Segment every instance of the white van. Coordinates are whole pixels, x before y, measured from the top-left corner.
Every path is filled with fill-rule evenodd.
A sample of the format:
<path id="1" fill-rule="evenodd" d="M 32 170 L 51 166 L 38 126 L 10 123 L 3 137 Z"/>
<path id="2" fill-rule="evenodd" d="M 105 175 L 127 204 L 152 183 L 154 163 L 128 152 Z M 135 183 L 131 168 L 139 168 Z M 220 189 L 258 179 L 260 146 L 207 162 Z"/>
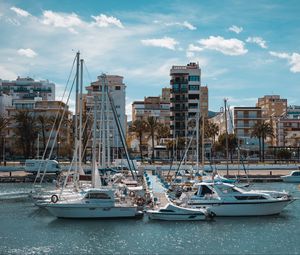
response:
<path id="1" fill-rule="evenodd" d="M 25 171 L 27 172 L 36 173 L 40 170 L 41 173 L 45 171 L 45 167 L 47 167 L 46 172 L 47 173 L 58 173 L 62 170 L 61 169 L 58 162 L 55 160 L 47 160 L 33 159 L 29 159 L 25 161 Z"/>

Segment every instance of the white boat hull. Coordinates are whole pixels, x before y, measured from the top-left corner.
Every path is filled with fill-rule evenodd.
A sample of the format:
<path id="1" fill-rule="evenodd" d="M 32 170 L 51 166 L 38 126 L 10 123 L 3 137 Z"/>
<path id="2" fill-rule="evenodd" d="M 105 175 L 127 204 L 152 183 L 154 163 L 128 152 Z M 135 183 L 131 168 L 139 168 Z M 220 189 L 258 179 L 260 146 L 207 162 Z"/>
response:
<path id="1" fill-rule="evenodd" d="M 61 218 L 130 218 L 142 216 L 143 213 L 137 210 L 137 207 L 106 207 L 92 206 L 73 205 L 75 206 L 67 205 L 67 206 L 56 204 L 49 204 L 44 206 L 50 213 L 56 217 Z"/>
<path id="2" fill-rule="evenodd" d="M 171 221 L 178 220 L 185 220 L 183 221 L 190 220 L 206 220 L 209 216 L 208 210 L 187 208 L 177 206 L 169 202 L 165 207 L 162 207 L 155 210 L 149 210 L 146 212 L 150 219 L 155 220 L 167 220 Z"/>
<path id="3" fill-rule="evenodd" d="M 300 176 L 283 176 L 281 177 L 284 182 L 291 183 L 300 183 Z"/>
<path id="4" fill-rule="evenodd" d="M 263 216 L 279 214 L 288 204 L 293 201 L 289 199 L 284 200 L 271 201 L 259 202 L 253 202 L 243 203 L 239 202 L 237 203 L 231 202 L 225 203 L 227 202 L 216 202 L 218 201 L 212 202 L 213 201 L 194 204 L 190 204 L 190 206 L 198 208 L 204 208 L 209 209 L 211 213 L 212 213 L 216 216 Z"/>
<path id="5" fill-rule="evenodd" d="M 197 213 L 191 214 L 179 214 L 165 213 L 153 212 L 149 211 L 151 212 L 147 212 L 147 214 L 151 220 L 158 220 L 177 221 L 190 221 L 201 220 L 205 220 L 207 219 L 206 215 L 205 215 L 201 213 L 195 214 Z"/>

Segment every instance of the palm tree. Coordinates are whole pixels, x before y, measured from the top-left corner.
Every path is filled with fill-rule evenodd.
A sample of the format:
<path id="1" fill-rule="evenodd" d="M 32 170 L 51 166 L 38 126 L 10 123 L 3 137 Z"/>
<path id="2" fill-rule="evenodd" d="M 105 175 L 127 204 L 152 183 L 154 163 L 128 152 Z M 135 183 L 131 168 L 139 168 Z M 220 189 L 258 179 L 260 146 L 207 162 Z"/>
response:
<path id="1" fill-rule="evenodd" d="M 70 125 L 71 122 L 66 115 L 62 116 L 62 114 L 58 114 L 58 116 L 54 117 L 55 116 L 50 117 L 50 121 L 54 126 L 54 130 L 55 130 L 57 134 L 56 141 L 56 156 L 58 159 L 59 155 L 59 149 L 61 141 L 64 141 L 60 138 L 62 134 L 65 135 L 66 135 L 69 130 Z M 61 128 L 59 125 L 61 121 L 62 118 Z"/>
<path id="2" fill-rule="evenodd" d="M 233 155 L 236 150 L 238 144 L 238 140 L 235 134 L 228 134 L 228 151 L 230 155 L 231 161 L 232 164 L 233 162 Z M 218 141 L 221 146 L 224 152 L 226 149 L 226 133 L 224 133 L 220 135 Z"/>
<path id="3" fill-rule="evenodd" d="M 46 149 L 46 132 L 48 132 L 51 127 L 51 122 L 52 124 L 51 118 L 48 117 L 44 115 L 39 115 L 37 118 L 37 123 L 41 132 L 42 136 L 43 146 L 44 152 Z"/>
<path id="4" fill-rule="evenodd" d="M 170 130 L 169 126 L 161 124 L 159 124 L 156 131 L 156 137 L 158 141 L 158 145 L 159 144 L 161 143 L 161 139 L 164 138 L 168 138 L 170 135 Z"/>
<path id="5" fill-rule="evenodd" d="M 156 117 L 150 116 L 149 116 L 146 121 L 146 126 L 147 132 L 151 133 L 150 134 L 152 147 L 152 154 L 151 161 L 154 162 L 154 147 L 155 135 L 157 131 L 159 124 L 159 123 Z"/>
<path id="6" fill-rule="evenodd" d="M 261 132 L 261 124 L 262 123 L 258 122 L 252 127 L 251 136 L 251 138 L 254 137 L 258 138 L 259 152 L 259 158 L 260 162 L 262 160 L 261 155 L 261 141 L 262 137 Z"/>
<path id="7" fill-rule="evenodd" d="M 274 133 L 273 128 L 271 124 L 267 122 L 263 122 L 261 123 L 257 123 L 253 126 L 252 130 L 251 137 L 257 137 L 259 141 L 259 149 L 260 161 L 261 159 L 264 163 L 264 143 L 266 138 L 269 137 L 274 137 Z"/>
<path id="8" fill-rule="evenodd" d="M 212 157 L 214 156 L 214 152 L 213 150 L 215 142 L 215 139 L 216 137 L 219 133 L 219 128 L 217 124 L 213 123 L 214 122 L 207 121 L 206 130 L 205 128 L 206 137 L 211 138 L 212 138 L 212 145 L 211 149 Z"/>
<path id="9" fill-rule="evenodd" d="M 143 136 L 146 130 L 146 124 L 144 120 L 136 119 L 132 124 L 129 129 L 130 132 L 134 132 L 139 140 L 139 145 L 141 161 L 143 161 L 142 146 L 142 142 Z"/>
<path id="10" fill-rule="evenodd" d="M 14 117 L 15 121 L 16 121 L 15 132 L 18 138 L 18 142 L 23 152 L 23 156 L 26 158 L 33 157 L 34 153 L 34 144 L 37 138 L 38 134 L 38 129 L 37 122 L 35 116 L 30 113 L 29 111 L 25 110 L 20 110 L 22 111 L 18 111 Z"/>
<path id="11" fill-rule="evenodd" d="M 4 141 L 4 137 L 3 132 L 7 127 L 9 123 L 9 122 L 8 118 L 4 117 L 5 116 L 0 115 L 0 137 L 2 141 L 2 146 L 1 151 L 2 151 L 5 145 Z M 5 158 L 3 158 L 3 161 L 5 161 Z"/>

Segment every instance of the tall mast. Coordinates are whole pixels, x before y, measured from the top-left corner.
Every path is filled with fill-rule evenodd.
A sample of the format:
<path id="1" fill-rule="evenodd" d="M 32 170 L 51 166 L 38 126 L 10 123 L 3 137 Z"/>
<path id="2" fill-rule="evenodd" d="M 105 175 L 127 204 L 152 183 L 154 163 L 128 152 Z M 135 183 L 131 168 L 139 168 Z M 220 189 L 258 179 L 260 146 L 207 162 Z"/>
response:
<path id="1" fill-rule="evenodd" d="M 229 173 L 228 160 L 229 155 L 228 150 L 228 131 L 227 116 L 227 99 L 224 99 L 225 117 L 225 136 L 226 152 L 226 174 L 228 178 Z"/>
<path id="2" fill-rule="evenodd" d="M 82 166 L 81 162 L 82 156 L 82 119 L 83 111 L 82 107 L 83 107 L 82 101 L 83 83 L 83 59 L 81 59 L 80 62 L 80 87 L 79 104 L 79 109 L 80 113 L 79 120 L 79 154 L 78 152 L 79 158 L 79 171 L 82 171 Z"/>
<path id="3" fill-rule="evenodd" d="M 80 63 L 79 65 L 80 57 L 80 52 L 78 51 L 76 55 L 76 83 L 75 98 L 76 102 L 75 100 L 75 168 L 78 174 L 78 171 L 78 135 L 78 105 L 79 99 L 78 101 L 79 85 L 79 69 Z"/>
<path id="4" fill-rule="evenodd" d="M 93 131 L 92 149 L 92 182 L 92 186 L 95 187 L 96 179 L 95 181 L 96 176 L 95 175 L 95 171 L 99 169 L 96 169 L 96 136 L 97 118 L 97 109 L 96 111 L 97 103 L 97 97 L 98 96 L 94 95 L 94 114 Z"/>

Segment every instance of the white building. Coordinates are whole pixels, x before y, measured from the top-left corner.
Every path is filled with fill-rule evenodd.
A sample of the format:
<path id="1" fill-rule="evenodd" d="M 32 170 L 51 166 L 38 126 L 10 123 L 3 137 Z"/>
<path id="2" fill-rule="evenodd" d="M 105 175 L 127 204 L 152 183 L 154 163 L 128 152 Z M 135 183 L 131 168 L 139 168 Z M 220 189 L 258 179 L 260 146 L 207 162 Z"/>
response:
<path id="1" fill-rule="evenodd" d="M 13 99 L 33 99 L 36 97 L 42 97 L 43 100 L 55 100 L 55 84 L 48 81 L 49 80 L 44 80 L 36 81 L 33 79 L 29 77 L 23 78 L 19 77 L 15 80 L 9 81 L 0 79 L 0 92 L 7 95 L 11 95 Z"/>
<path id="2" fill-rule="evenodd" d="M 108 90 L 110 95 L 113 100 L 118 117 L 124 133 L 126 136 L 126 131 L 127 117 L 125 113 L 125 101 L 126 93 L 125 95 L 126 86 L 123 82 L 123 77 L 116 75 L 107 75 L 103 74 L 97 77 L 98 81 L 92 82 L 90 86 L 85 88 L 88 92 L 86 98 L 86 111 L 92 114 L 94 106 L 94 96 L 97 96 L 97 101 L 100 105 L 97 109 L 101 109 L 101 102 L 102 90 L 105 83 L 108 87 Z M 112 108 L 109 105 L 109 114 L 110 144 L 111 148 L 123 148 L 121 141 L 119 133 L 116 124 L 116 122 L 113 116 Z M 100 117 L 98 114 L 98 122 L 100 121 Z"/>
<path id="3" fill-rule="evenodd" d="M 0 116 L 7 116 L 7 108 L 12 106 L 12 96 L 8 95 L 2 93 L 2 95 L 0 92 Z"/>

